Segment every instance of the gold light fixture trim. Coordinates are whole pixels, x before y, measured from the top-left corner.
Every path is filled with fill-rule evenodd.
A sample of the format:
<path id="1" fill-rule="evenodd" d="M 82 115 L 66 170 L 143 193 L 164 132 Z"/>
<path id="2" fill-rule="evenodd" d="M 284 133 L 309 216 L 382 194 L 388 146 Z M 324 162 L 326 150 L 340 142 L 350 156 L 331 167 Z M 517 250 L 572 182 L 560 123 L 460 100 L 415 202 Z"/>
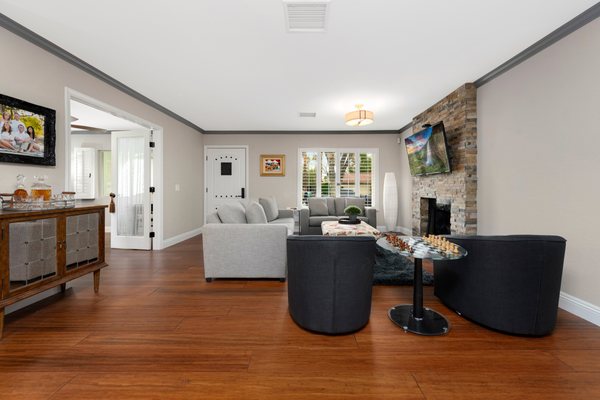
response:
<path id="1" fill-rule="evenodd" d="M 364 110 L 362 104 L 355 105 L 356 109 L 355 111 L 350 112 L 345 115 L 345 121 L 346 125 L 353 126 L 363 126 L 368 125 L 374 122 L 374 114 L 372 111 Z"/>

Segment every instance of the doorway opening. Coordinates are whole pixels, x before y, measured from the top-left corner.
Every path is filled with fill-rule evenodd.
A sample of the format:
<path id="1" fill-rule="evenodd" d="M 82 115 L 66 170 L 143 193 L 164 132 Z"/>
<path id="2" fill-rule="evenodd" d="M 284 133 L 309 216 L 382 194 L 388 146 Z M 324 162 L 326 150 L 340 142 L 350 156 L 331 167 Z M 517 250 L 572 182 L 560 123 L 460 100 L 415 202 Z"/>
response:
<path id="1" fill-rule="evenodd" d="M 66 167 L 65 185 L 70 191 L 74 191 L 79 202 L 83 204 L 92 203 L 109 204 L 112 196 L 115 204 L 114 213 L 109 213 L 107 208 L 105 224 L 110 235 L 110 248 L 150 250 L 163 248 L 163 216 L 162 135 L 163 131 L 161 127 L 85 95 L 66 88 L 66 147 L 65 151 Z"/>

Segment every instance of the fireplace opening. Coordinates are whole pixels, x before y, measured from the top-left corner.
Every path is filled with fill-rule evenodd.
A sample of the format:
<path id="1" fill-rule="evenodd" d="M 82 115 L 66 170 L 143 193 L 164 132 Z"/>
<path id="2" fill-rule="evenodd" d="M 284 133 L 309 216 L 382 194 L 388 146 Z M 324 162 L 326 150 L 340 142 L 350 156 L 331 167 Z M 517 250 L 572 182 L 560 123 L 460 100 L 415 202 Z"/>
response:
<path id="1" fill-rule="evenodd" d="M 424 233 L 438 235 L 451 234 L 451 205 L 447 203 L 443 204 L 438 203 L 435 198 L 426 198 L 424 203 L 427 209 L 422 215 L 423 219 L 427 218 L 422 225 L 423 229 Z"/>

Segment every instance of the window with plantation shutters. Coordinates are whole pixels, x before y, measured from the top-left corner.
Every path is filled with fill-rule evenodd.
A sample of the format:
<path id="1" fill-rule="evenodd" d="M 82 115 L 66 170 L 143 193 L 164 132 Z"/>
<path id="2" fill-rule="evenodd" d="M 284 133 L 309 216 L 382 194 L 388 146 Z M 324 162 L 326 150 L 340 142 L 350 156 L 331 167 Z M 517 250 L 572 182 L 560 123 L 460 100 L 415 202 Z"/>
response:
<path id="1" fill-rule="evenodd" d="M 377 188 L 376 181 L 377 149 L 299 149 L 299 188 L 298 203 L 299 207 L 306 207 L 310 197 L 360 197 L 364 199 L 366 206 L 375 206 L 376 192 Z"/>
<path id="2" fill-rule="evenodd" d="M 71 176 L 76 199 L 95 199 L 96 179 L 96 149 L 92 148 L 74 148 L 71 160 Z"/>

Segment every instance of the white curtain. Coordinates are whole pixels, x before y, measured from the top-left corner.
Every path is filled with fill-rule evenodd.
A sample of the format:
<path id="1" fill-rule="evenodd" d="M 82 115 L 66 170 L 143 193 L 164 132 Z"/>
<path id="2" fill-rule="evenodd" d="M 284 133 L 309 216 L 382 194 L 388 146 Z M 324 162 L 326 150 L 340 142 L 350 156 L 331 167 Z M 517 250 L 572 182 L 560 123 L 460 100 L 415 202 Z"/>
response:
<path id="1" fill-rule="evenodd" d="M 142 236 L 144 231 L 144 225 L 143 195 L 148 188 L 144 187 L 144 137 L 125 137 L 117 139 L 117 157 L 118 167 L 117 192 L 118 198 L 116 210 L 117 218 L 117 233 L 121 236 Z"/>

